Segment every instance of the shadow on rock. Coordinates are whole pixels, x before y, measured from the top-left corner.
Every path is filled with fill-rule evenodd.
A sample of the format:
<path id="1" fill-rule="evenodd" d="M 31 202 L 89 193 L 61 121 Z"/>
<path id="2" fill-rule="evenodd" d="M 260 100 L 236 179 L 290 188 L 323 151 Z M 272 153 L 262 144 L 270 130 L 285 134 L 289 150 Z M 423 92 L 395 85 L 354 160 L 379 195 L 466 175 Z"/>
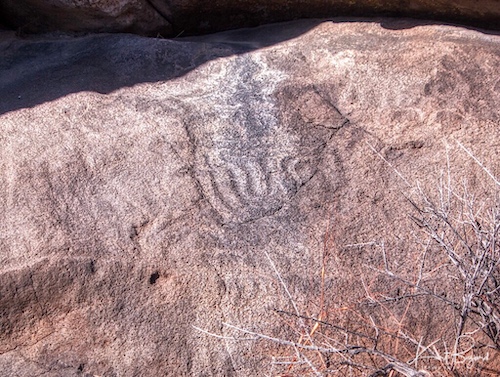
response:
<path id="1" fill-rule="evenodd" d="M 246 53 L 296 38 L 308 32 L 326 20 L 302 20 L 291 22 L 274 24 L 247 29 L 241 29 L 203 36 L 170 39 L 148 38 L 126 34 L 111 34 L 89 35 L 77 38 L 69 37 L 40 36 L 29 39 L 20 39 L 13 36 L 13 32 L 5 31 L 0 34 L 0 53 L 3 57 L 0 61 L 0 114 L 19 109 L 31 107 L 63 97 L 71 93 L 90 91 L 106 94 L 121 88 L 148 82 L 163 82 L 180 77 L 208 62 L 217 59 Z M 409 29 L 418 26 L 436 24 L 436 22 L 406 19 L 382 19 L 336 18 L 331 22 L 369 22 L 378 21 L 383 28 L 395 30 Z M 485 33 L 499 34 L 495 32 L 481 30 Z"/>
<path id="2" fill-rule="evenodd" d="M 92 35 L 76 38 L 39 39 L 25 40 L 14 38 L 5 38 L 0 44 L 2 59 L 0 63 L 0 114 L 22 108 L 30 107 L 62 97 L 68 94 L 84 91 L 94 91 L 102 94 L 109 93 L 122 87 L 129 87 L 139 83 L 168 81 L 182 76 L 208 61 L 233 55 L 242 54 L 298 37 L 318 25 L 322 21 L 316 20 L 306 20 L 297 22 L 259 27 L 254 29 L 247 29 L 205 37 L 177 39 L 154 39 L 125 34 L 110 34 Z"/>

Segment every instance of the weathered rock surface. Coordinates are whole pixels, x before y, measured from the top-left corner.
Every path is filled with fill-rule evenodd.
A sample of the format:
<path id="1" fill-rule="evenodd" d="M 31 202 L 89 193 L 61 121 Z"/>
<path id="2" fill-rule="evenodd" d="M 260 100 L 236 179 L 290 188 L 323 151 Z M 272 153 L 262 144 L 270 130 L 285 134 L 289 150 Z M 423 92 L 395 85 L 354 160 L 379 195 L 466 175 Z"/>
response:
<path id="1" fill-rule="evenodd" d="M 35 0 L 21 1 L 1 0 L 0 5 L 0 19 L 7 25 L 18 30 L 22 33 L 31 33 L 53 31 L 59 30 L 73 32 L 104 31 L 116 31 L 138 33 L 142 34 L 159 33 L 168 34 L 172 31 L 171 26 L 151 5 L 147 0 L 91 1 L 62 1 L 52 0 L 39 2 Z"/>
<path id="2" fill-rule="evenodd" d="M 193 326 L 228 335 L 221 322 L 237 324 L 273 335 L 284 329 L 271 310 L 290 307 L 265 254 L 270 255 L 300 306 L 315 300 L 325 231 L 334 232 L 336 246 L 329 269 L 328 294 L 333 303 L 349 299 L 352 288 L 361 285 L 356 268 L 374 256 L 366 251 L 345 246 L 380 239 L 397 263 L 407 263 L 411 247 L 400 175 L 412 182 L 433 176 L 449 162 L 450 166 L 479 186 L 484 176 L 473 172 L 475 163 L 461 150 L 444 148 L 459 140 L 499 175 L 500 45 L 499 37 L 449 26 L 417 26 L 410 29 L 388 30 L 375 23 L 344 23 L 307 21 L 238 31 L 187 40 L 148 39 L 129 35 L 102 35 L 71 39 L 19 40 L 10 33 L 0 33 L 0 359 L 0 376 L 263 376 L 274 351 L 266 344 L 215 339 L 196 331 Z M 440 317 L 434 313 L 429 318 L 430 329 Z"/>
<path id="3" fill-rule="evenodd" d="M 73 32 L 92 31 L 96 32 L 111 31 L 130 32 L 155 36 L 159 33 L 164 37 L 212 32 L 258 25 L 301 18 L 318 18 L 348 16 L 370 17 L 377 16 L 409 17 L 461 23 L 484 28 L 499 29 L 500 11 L 500 0 L 458 0 L 452 1 L 416 0 L 405 1 L 393 0 L 307 0 L 259 0 L 245 1 L 223 0 L 211 1 L 189 0 L 110 0 L 88 1 L 53 0 L 0 0 L 0 20 L 23 33 L 33 33 L 59 30 Z"/>

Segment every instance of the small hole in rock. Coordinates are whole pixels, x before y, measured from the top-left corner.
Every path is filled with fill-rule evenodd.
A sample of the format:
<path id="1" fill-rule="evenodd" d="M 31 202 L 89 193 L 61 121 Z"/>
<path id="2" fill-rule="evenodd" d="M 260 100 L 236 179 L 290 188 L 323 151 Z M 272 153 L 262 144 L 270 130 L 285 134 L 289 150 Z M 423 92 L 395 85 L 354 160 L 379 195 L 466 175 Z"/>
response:
<path id="1" fill-rule="evenodd" d="M 159 277 L 160 276 L 158 272 L 154 272 L 153 275 L 152 273 L 149 279 L 149 283 L 151 284 L 155 284 Z"/>
<path id="2" fill-rule="evenodd" d="M 95 263 L 94 259 L 93 261 L 92 259 L 89 264 L 89 269 L 90 273 L 94 274 L 96 270 Z"/>
<path id="3" fill-rule="evenodd" d="M 84 368 L 84 364 L 80 364 L 77 369 L 78 369 L 79 372 L 82 372 Z"/>

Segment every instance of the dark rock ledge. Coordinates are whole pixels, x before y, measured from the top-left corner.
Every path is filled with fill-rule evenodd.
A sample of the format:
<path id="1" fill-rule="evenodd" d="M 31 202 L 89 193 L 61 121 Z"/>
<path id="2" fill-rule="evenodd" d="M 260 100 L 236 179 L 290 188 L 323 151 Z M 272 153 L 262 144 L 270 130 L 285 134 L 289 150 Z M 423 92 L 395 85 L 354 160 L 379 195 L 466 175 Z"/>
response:
<path id="1" fill-rule="evenodd" d="M 0 0 L 0 23 L 21 33 L 41 33 L 54 31 L 75 32 L 129 32 L 144 35 L 170 37 L 211 33 L 225 30 L 304 18 L 347 17 L 398 17 L 426 19 L 441 22 L 456 23 L 486 29 L 498 30 L 500 26 L 500 2 L 496 0 L 459 0 L 455 1 L 411 0 L 334 0 L 260 0 L 246 1 L 224 0 L 211 1 L 191 0 L 114 0 L 86 1 L 54 0 Z"/>

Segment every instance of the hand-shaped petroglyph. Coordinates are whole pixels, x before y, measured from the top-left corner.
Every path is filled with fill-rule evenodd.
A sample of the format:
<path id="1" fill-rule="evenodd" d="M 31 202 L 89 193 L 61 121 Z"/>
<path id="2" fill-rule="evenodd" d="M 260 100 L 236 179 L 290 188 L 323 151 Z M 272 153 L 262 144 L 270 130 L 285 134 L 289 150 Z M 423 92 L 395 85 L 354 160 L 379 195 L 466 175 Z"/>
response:
<path id="1" fill-rule="evenodd" d="M 303 180 L 295 170 L 295 166 L 299 163 L 299 158 L 283 155 L 276 151 L 262 150 L 262 156 L 235 155 L 228 159 L 223 159 L 219 156 L 205 156 L 205 169 L 200 175 L 200 180 L 205 189 L 209 192 L 208 198 L 214 208 L 222 217 L 225 222 L 248 222 L 275 213 L 296 193 L 299 187 L 303 184 Z"/>

